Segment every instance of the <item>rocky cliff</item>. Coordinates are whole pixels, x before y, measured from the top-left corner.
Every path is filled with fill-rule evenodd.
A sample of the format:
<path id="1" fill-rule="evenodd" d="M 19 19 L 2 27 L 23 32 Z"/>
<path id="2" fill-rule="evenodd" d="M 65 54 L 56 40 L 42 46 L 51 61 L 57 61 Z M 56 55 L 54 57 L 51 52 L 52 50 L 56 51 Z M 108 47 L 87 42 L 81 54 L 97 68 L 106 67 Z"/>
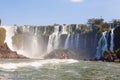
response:
<path id="1" fill-rule="evenodd" d="M 18 59 L 23 58 L 21 59 L 25 58 L 24 59 L 26 58 L 28 58 L 22 55 L 17 54 L 17 52 L 15 51 L 10 50 L 6 43 L 4 43 L 4 44 L 0 46 L 0 58 L 5 58 L 9 59 L 9 58 L 11 59 L 16 58 Z"/>

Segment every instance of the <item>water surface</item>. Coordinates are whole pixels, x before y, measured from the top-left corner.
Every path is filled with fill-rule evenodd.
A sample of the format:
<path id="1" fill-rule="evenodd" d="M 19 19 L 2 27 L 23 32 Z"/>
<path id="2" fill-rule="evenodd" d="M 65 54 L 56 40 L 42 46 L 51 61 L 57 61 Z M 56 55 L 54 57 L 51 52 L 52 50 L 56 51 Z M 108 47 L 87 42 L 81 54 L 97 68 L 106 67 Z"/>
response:
<path id="1" fill-rule="evenodd" d="M 118 63 L 113 63 L 97 62 L 83 61 L 79 61 L 71 59 L 65 60 L 54 59 L 46 60 L 24 59 L 1 59 L 0 62 L 0 80 L 119 80 L 120 78 L 120 64 Z"/>

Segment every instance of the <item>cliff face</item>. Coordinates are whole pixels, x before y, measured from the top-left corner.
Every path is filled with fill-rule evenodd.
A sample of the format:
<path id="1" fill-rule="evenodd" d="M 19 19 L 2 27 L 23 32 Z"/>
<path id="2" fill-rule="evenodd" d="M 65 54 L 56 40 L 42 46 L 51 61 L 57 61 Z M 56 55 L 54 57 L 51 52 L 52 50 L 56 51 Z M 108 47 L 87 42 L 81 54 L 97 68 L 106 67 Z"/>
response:
<path id="1" fill-rule="evenodd" d="M 115 28 L 114 33 L 114 50 L 116 50 L 120 48 L 120 27 L 116 27 L 118 28 Z"/>
<path id="2" fill-rule="evenodd" d="M 31 58 L 38 57 L 45 55 L 45 53 L 52 54 L 53 51 L 58 50 L 57 52 L 59 53 L 60 51 L 64 53 L 64 50 L 71 50 L 75 51 L 74 53 L 79 55 L 79 57 L 83 57 L 84 56 L 84 58 L 91 58 L 95 57 L 96 49 L 96 47 L 100 55 L 97 56 L 100 58 L 101 58 L 101 56 L 105 50 L 109 50 L 112 51 L 114 47 L 114 51 L 115 49 L 116 51 L 119 47 L 120 49 L 119 37 L 120 33 L 119 31 L 119 27 L 115 28 L 114 32 L 109 30 L 104 32 L 105 31 L 101 29 L 103 28 L 101 27 L 97 25 L 93 25 L 91 29 L 88 26 L 84 25 L 55 25 L 51 26 L 23 26 L 19 27 L 15 26 L 11 27 L 10 31 L 7 26 L 5 29 L 7 30 L 6 32 L 8 32 L 11 34 L 12 34 L 10 38 L 8 33 L 7 34 L 7 42 L 10 39 L 11 43 L 9 43 L 8 44 L 9 47 L 9 44 L 12 45 L 13 49 L 14 47 L 16 51 L 19 50 L 25 51 L 25 53 L 22 53 L 26 55 L 26 56 L 30 56 Z M 0 42 L 1 46 L 3 44 L 4 46 L 4 37 L 5 39 L 3 32 L 5 32 L 3 29 L 3 31 L 0 32 L 1 33 L 0 36 L 2 35 L 3 37 Z M 101 40 L 101 43 L 100 41 L 98 45 L 98 40 Z M 102 32 L 104 33 L 102 37 L 101 39 Z M 112 36 L 114 36 L 114 40 L 113 38 Z M 80 54 L 84 54 L 84 55 L 80 55 Z M 112 44 L 114 43 L 114 46 Z M 60 50 L 62 49 L 63 51 Z M 98 28 L 100 27 L 100 29 Z M 11 30 L 12 28 L 12 32 Z M 114 42 L 112 42 L 113 40 Z"/>
<path id="3" fill-rule="evenodd" d="M 17 52 L 10 50 L 10 49 L 7 44 L 8 43 L 4 43 L 6 36 L 6 30 L 4 28 L 0 28 L 0 58 L 27 58 L 21 55 L 17 54 Z"/>
<path id="4" fill-rule="evenodd" d="M 103 32 L 103 34 L 101 38 L 99 40 L 97 49 L 96 58 L 99 60 L 100 59 L 104 61 L 115 62 L 113 61 L 117 62 L 115 61 L 120 62 L 120 26 L 119 26 L 115 28 L 114 28 L 109 31 L 107 31 Z"/>

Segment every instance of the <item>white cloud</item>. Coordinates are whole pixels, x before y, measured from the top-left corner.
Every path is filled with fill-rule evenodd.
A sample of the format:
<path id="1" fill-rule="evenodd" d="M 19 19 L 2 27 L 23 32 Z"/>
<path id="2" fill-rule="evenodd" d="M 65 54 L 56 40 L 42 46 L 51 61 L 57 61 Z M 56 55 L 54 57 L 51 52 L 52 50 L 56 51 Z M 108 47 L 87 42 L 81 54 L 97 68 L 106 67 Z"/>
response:
<path id="1" fill-rule="evenodd" d="M 69 0 L 72 2 L 80 3 L 84 1 L 85 0 Z"/>

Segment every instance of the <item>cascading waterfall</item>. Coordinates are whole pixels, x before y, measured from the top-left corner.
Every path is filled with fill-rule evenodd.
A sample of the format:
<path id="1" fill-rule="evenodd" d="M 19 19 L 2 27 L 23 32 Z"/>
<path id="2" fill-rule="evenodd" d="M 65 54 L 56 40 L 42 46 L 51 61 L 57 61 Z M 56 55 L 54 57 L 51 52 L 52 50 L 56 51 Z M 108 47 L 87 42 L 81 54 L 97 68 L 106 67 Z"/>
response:
<path id="1" fill-rule="evenodd" d="M 13 48 L 12 41 L 12 37 L 13 37 L 15 32 L 17 28 L 14 26 L 1 26 L 6 29 L 6 37 L 5 41 L 8 45 L 11 50 L 15 50 Z"/>
<path id="2" fill-rule="evenodd" d="M 39 39 L 37 38 L 41 37 L 41 34 L 38 35 L 38 27 L 34 27 L 26 26 L 23 28 L 23 33 L 24 35 L 28 35 L 29 36 L 25 36 L 23 39 L 23 44 L 22 42 L 23 46 L 22 44 L 22 49 L 18 49 L 17 51 L 21 51 L 18 53 L 21 53 L 26 56 L 32 58 L 42 58 L 41 54 L 42 55 L 44 55 L 45 52 L 43 52 L 42 47 L 41 43 L 42 44 L 44 45 L 44 43 L 42 43 L 41 38 Z"/>
<path id="3" fill-rule="evenodd" d="M 68 34 L 67 29 L 67 25 L 63 25 L 62 27 L 62 31 L 61 34 Z"/>
<path id="4" fill-rule="evenodd" d="M 98 43 L 98 45 L 96 53 L 96 59 L 100 59 L 103 54 L 106 49 L 107 51 L 107 38 L 106 37 L 107 31 L 106 31 L 102 33 L 102 37 L 100 39 Z"/>
<path id="5" fill-rule="evenodd" d="M 114 29 L 111 29 L 111 36 L 110 47 L 110 51 L 113 51 L 114 49 Z"/>
<path id="6" fill-rule="evenodd" d="M 59 30 L 59 26 L 54 26 L 54 31 L 49 37 L 48 45 L 47 49 L 47 53 L 48 53 L 55 49 L 58 49 L 59 45 L 59 37 L 60 39 Z"/>
<path id="7" fill-rule="evenodd" d="M 37 36 L 37 27 L 35 27 L 34 32 L 34 34 L 32 40 L 31 49 L 32 55 L 33 57 L 40 56 L 41 46 L 39 46 Z"/>
<path id="8" fill-rule="evenodd" d="M 69 48 L 70 44 L 69 43 L 70 35 L 69 33 L 66 39 L 64 48 L 67 49 Z"/>
<path id="9" fill-rule="evenodd" d="M 80 42 L 80 35 L 78 34 L 68 34 L 68 35 L 65 42 L 65 47 L 64 45 L 65 49 L 70 49 L 68 48 L 73 49 L 78 49 L 80 45 L 79 42 L 80 44 L 79 40 Z"/>
<path id="10" fill-rule="evenodd" d="M 78 49 L 80 44 L 79 45 L 80 41 L 79 43 L 80 39 L 80 35 L 78 34 L 76 34 L 76 40 L 75 44 L 76 42 L 75 46 L 76 44 L 76 49 Z"/>
<path id="11" fill-rule="evenodd" d="M 107 47 L 107 38 L 106 37 L 107 31 L 103 32 L 103 42 L 102 53 L 106 50 L 108 50 Z"/>
<path id="12" fill-rule="evenodd" d="M 61 35 L 67 34 L 67 26 L 65 25 L 62 26 L 62 31 L 60 32 L 59 30 L 60 26 L 58 25 L 59 26 L 54 26 L 54 31 L 49 37 L 48 45 L 47 49 L 47 53 L 51 52 L 52 50 L 57 49 L 59 48 L 60 42 L 59 43 Z"/>
<path id="13" fill-rule="evenodd" d="M 96 53 L 96 59 L 100 59 L 104 52 L 104 51 L 108 50 L 108 46 L 107 48 L 108 44 L 107 39 L 108 35 L 107 37 L 107 31 L 103 32 L 103 34 L 98 43 L 98 45 Z M 110 51 L 113 51 L 114 49 L 114 29 L 111 29 L 111 31 L 110 38 L 111 36 L 110 43 Z"/>
<path id="14" fill-rule="evenodd" d="M 55 49 L 63 48 L 66 49 L 73 49 L 77 50 L 89 48 L 89 46 L 87 46 L 89 42 L 88 36 L 80 33 L 80 31 L 78 31 L 74 28 L 70 27 L 71 31 L 67 31 L 69 27 L 66 25 L 61 26 L 59 25 L 55 25 L 57 26 L 47 27 L 38 27 L 24 26 L 20 27 L 12 26 L 1 26 L 4 27 L 6 30 L 6 37 L 5 42 L 7 42 L 7 43 L 10 48 L 11 49 L 18 52 L 18 53 L 26 56 L 32 58 L 41 58 L 41 56 L 54 50 Z M 103 36 L 100 39 L 98 43 L 98 45 L 96 53 L 96 58 L 99 59 L 100 59 L 102 55 L 101 53 L 104 53 L 105 50 L 107 50 L 111 49 L 109 50 L 113 51 L 114 44 L 113 39 L 114 41 L 114 29 L 111 29 L 110 37 L 111 37 L 110 43 L 109 43 L 110 45 L 109 49 L 108 48 L 107 31 L 103 32 Z M 49 30 L 53 30 L 54 27 L 54 31 L 50 36 L 49 34 Z"/>

